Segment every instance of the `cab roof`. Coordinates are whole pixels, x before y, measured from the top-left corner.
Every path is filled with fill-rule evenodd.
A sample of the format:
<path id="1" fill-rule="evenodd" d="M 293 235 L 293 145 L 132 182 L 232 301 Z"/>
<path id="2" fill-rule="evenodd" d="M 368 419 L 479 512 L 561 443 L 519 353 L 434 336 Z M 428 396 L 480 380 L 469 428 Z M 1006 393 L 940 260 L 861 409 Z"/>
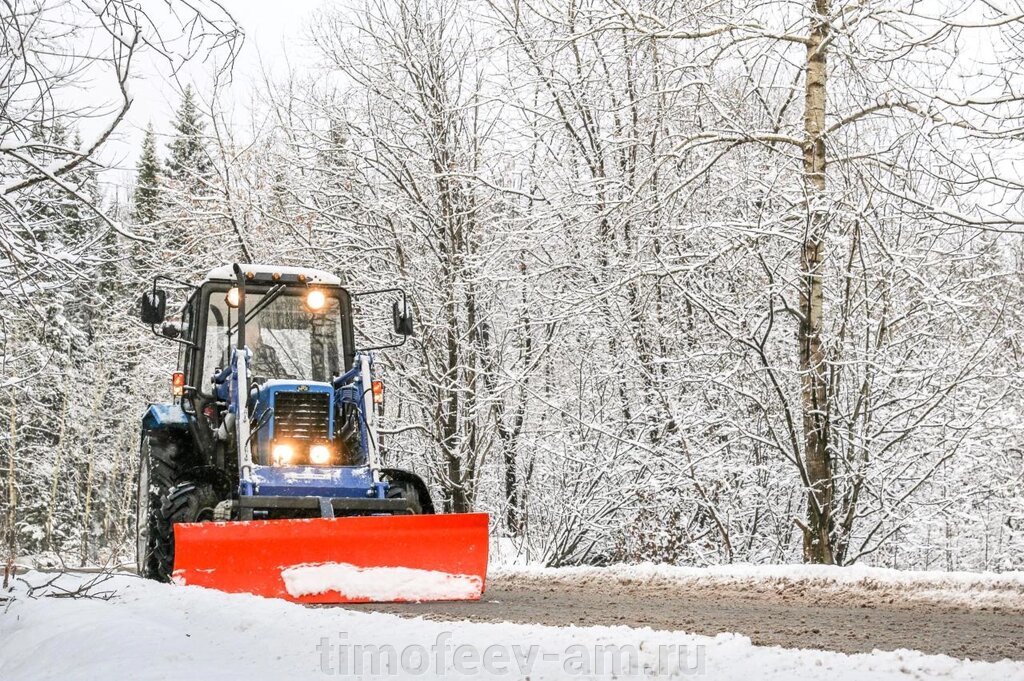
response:
<path id="1" fill-rule="evenodd" d="M 258 264 L 240 264 L 239 266 L 249 279 L 257 281 L 270 281 L 280 279 L 295 281 L 303 281 L 310 284 L 318 284 L 338 286 L 342 285 L 341 279 L 337 276 L 325 271 L 311 268 Z M 226 264 L 213 269 L 206 276 L 204 281 L 234 281 L 235 277 L 232 264 Z"/>

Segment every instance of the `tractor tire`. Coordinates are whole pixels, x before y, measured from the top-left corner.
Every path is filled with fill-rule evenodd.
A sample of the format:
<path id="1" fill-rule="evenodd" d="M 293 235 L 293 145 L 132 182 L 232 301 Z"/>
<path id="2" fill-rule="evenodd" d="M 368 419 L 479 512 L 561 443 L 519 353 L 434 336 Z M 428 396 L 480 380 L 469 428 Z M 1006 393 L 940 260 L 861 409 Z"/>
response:
<path id="1" fill-rule="evenodd" d="M 184 453 L 181 443 L 164 435 L 145 432 L 140 447 L 140 460 L 138 482 L 136 528 L 137 568 L 140 575 L 147 578 L 156 578 L 157 565 L 154 556 L 154 539 L 159 530 L 161 506 L 169 490 L 176 484 L 184 468 Z"/>
<path id="2" fill-rule="evenodd" d="M 207 522 L 215 520 L 215 508 L 221 500 L 212 484 L 204 483 L 183 482 L 173 487 L 166 496 L 158 514 L 158 520 L 153 537 L 153 556 L 154 570 L 150 577 L 163 582 L 169 582 L 172 576 L 174 560 L 174 539 L 173 524 L 180 523 Z"/>
<path id="3" fill-rule="evenodd" d="M 418 515 L 424 513 L 417 489 L 412 485 L 404 481 L 391 481 L 387 494 L 387 499 L 404 499 L 411 503 L 412 513 Z"/>

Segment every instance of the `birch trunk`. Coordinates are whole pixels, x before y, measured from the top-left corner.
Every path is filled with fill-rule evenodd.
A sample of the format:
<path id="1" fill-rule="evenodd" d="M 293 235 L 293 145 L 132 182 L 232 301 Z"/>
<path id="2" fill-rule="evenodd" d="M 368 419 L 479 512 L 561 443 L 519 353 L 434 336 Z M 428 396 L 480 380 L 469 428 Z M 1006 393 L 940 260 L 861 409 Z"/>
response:
<path id="1" fill-rule="evenodd" d="M 58 496 L 63 460 L 64 451 L 67 445 L 66 440 L 68 409 L 68 390 L 65 384 L 62 388 L 62 404 L 59 434 L 55 454 L 55 458 L 50 490 L 50 499 L 45 528 L 45 542 L 48 550 L 53 550 L 53 537 L 54 519 L 59 501 Z"/>
<path id="2" fill-rule="evenodd" d="M 811 28 L 807 45 L 804 128 L 803 171 L 808 208 L 808 217 L 801 252 L 801 268 L 803 279 L 800 302 L 802 318 L 798 333 L 803 418 L 802 423 L 807 492 L 807 524 L 803 528 L 803 547 L 805 562 L 833 564 L 832 530 L 833 526 L 832 511 L 834 488 L 829 448 L 829 412 L 826 367 L 822 337 L 823 317 L 822 271 L 828 227 L 825 207 L 826 175 L 825 118 L 826 104 L 828 17 L 831 0 L 813 0 Z"/>
<path id="3" fill-rule="evenodd" d="M 85 497 L 82 520 L 81 547 L 81 564 L 84 566 L 88 564 L 90 544 L 90 537 L 95 461 L 95 441 L 99 434 L 97 422 L 95 422 L 90 430 L 87 453 L 85 492 Z M 105 370 L 101 364 L 98 371 L 100 379 L 97 383 L 95 397 L 92 410 L 92 414 L 96 415 L 100 414 L 107 386 Z"/>
<path id="4" fill-rule="evenodd" d="M 5 524 L 7 535 L 8 559 L 5 566 L 3 584 L 4 590 L 8 587 L 9 579 L 12 574 L 17 545 L 16 536 L 16 511 L 18 498 L 16 480 L 16 467 L 15 463 L 17 423 L 16 408 L 16 394 L 13 386 L 10 391 L 11 397 L 9 428 L 9 446 L 7 480 L 8 484 L 8 506 Z"/>

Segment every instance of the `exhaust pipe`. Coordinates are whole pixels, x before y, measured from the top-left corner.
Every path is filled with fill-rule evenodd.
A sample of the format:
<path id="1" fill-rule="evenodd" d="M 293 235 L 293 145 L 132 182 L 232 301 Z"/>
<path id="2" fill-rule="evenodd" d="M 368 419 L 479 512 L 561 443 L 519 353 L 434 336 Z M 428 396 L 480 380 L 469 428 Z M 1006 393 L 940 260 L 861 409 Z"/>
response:
<path id="1" fill-rule="evenodd" d="M 235 263 L 233 267 L 239 296 L 238 305 L 238 320 L 233 369 L 236 393 L 236 412 L 235 416 L 237 452 L 241 486 L 244 490 L 251 485 L 251 479 L 253 460 L 248 446 L 249 438 L 248 397 L 249 387 L 245 326 L 246 322 L 246 281 L 245 276 L 239 264 Z"/>

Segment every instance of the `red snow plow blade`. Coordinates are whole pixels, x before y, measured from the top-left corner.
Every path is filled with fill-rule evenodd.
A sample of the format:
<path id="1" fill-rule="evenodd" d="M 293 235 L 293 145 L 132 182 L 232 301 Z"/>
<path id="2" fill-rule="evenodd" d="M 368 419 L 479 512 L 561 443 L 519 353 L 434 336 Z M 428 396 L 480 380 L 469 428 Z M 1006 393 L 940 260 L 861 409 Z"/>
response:
<path id="1" fill-rule="evenodd" d="M 488 516 L 484 514 L 457 514 L 449 515 L 410 515 L 192 523 L 174 524 L 175 552 L 173 582 L 237 593 L 247 593 L 305 603 L 401 602 L 443 600 L 479 600 L 484 589 L 488 556 Z"/>

